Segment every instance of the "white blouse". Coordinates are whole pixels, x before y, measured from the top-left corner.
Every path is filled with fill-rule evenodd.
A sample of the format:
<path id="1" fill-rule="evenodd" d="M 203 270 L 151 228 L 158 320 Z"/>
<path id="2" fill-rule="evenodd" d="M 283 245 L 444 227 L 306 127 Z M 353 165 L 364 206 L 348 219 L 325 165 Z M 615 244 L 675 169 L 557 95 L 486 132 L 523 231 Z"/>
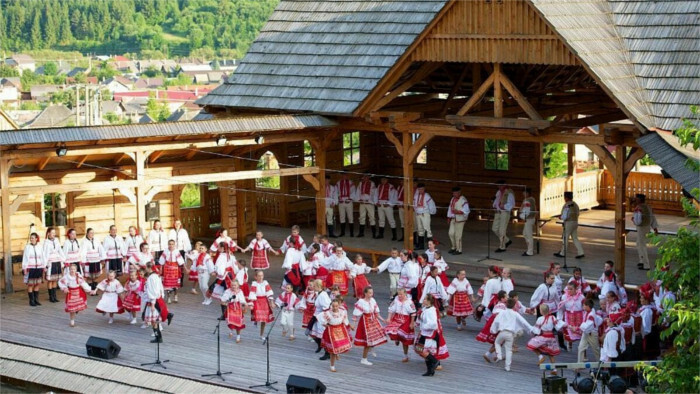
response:
<path id="1" fill-rule="evenodd" d="M 263 297 L 272 298 L 274 294 L 271 287 L 267 281 L 263 279 L 263 282 L 259 282 L 255 281 L 250 284 L 250 288 L 249 301 L 255 301 L 259 297 Z"/>
<path id="2" fill-rule="evenodd" d="M 355 303 L 355 307 L 353 313 L 353 319 L 364 314 L 375 314 L 380 312 L 379 307 L 373 297 L 368 301 L 364 299 L 360 299 Z"/>
<path id="3" fill-rule="evenodd" d="M 454 278 L 453 280 L 446 290 L 449 295 L 455 294 L 457 292 L 466 292 L 470 295 L 473 295 L 473 290 L 468 279 L 460 280 L 458 278 Z"/>

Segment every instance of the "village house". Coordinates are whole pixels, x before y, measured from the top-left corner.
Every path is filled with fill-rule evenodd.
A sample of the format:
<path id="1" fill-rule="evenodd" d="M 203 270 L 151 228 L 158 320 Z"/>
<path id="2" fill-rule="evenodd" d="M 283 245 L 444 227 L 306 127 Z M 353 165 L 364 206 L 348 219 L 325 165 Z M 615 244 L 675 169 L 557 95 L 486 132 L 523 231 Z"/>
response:
<path id="1" fill-rule="evenodd" d="M 5 64 L 11 67 L 18 69 L 20 75 L 23 71 L 28 70 L 34 72 L 36 69 L 36 64 L 34 59 L 30 55 L 24 54 L 15 54 L 10 57 L 5 59 Z"/>

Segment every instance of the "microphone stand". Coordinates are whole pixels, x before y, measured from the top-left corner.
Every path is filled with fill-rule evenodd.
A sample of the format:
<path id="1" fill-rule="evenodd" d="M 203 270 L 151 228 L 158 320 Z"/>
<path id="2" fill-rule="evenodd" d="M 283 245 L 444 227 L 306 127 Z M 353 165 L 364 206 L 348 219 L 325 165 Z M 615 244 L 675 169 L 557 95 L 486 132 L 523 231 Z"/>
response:
<path id="1" fill-rule="evenodd" d="M 216 373 L 212 374 L 202 374 L 201 377 L 211 377 L 215 376 L 220 377 L 222 381 L 226 381 L 222 375 L 232 374 L 232 372 L 221 372 L 220 364 L 221 360 L 220 343 L 220 325 L 222 320 L 217 319 L 217 325 L 213 333 L 213 334 L 217 334 L 217 369 Z"/>
<path id="2" fill-rule="evenodd" d="M 279 310 L 275 316 L 273 321 L 268 330 L 263 341 L 263 344 L 266 345 L 266 360 L 267 374 L 266 381 L 264 384 L 249 386 L 249 388 L 255 388 L 264 387 L 268 390 L 273 389 L 271 390 L 280 391 L 272 385 L 279 383 L 277 381 L 271 382 L 270 373 L 270 334 L 279 318 L 279 316 L 286 305 L 279 309 Z"/>
<path id="3" fill-rule="evenodd" d="M 149 363 L 142 363 L 141 366 L 149 366 L 147 365 L 153 366 L 157 365 L 162 367 L 163 369 L 167 369 L 167 367 L 162 364 L 169 362 L 169 360 L 160 360 L 160 345 L 162 337 L 162 333 L 161 332 L 160 337 L 156 335 L 156 361 Z"/>
<path id="4" fill-rule="evenodd" d="M 568 236 L 566 235 L 565 222 L 563 222 L 562 227 L 563 248 L 564 254 L 564 263 L 562 267 L 567 273 L 568 271 L 567 261 L 568 243 Z"/>
<path id="5" fill-rule="evenodd" d="M 491 249 L 490 243 L 491 225 L 492 221 L 493 221 L 490 216 L 486 216 L 487 230 L 487 256 L 481 259 L 477 260 L 477 262 L 479 262 L 487 260 L 502 261 L 501 259 L 496 258 L 492 258 L 490 255 L 490 247 Z"/>

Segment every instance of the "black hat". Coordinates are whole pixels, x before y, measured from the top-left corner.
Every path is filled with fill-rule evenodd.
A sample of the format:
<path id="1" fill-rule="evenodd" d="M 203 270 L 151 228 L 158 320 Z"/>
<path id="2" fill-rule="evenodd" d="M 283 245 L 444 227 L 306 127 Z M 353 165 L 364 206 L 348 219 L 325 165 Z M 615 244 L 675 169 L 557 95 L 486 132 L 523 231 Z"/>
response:
<path id="1" fill-rule="evenodd" d="M 636 194 L 636 198 L 642 202 L 645 202 L 646 197 L 645 194 Z"/>
<path id="2" fill-rule="evenodd" d="M 452 192 L 456 192 L 461 191 L 461 187 L 457 186 L 456 186 L 452 188 Z"/>
<path id="3" fill-rule="evenodd" d="M 499 180 L 495 183 L 501 185 L 502 185 L 506 183 L 505 180 L 501 179 L 502 180 Z"/>
<path id="4" fill-rule="evenodd" d="M 331 179 L 331 176 L 327 174 L 325 175 L 325 179 Z"/>
<path id="5" fill-rule="evenodd" d="M 571 191 L 565 191 L 564 194 L 564 198 L 568 198 L 573 199 L 573 192 Z"/>
<path id="6" fill-rule="evenodd" d="M 418 183 L 416 187 L 419 188 L 425 188 L 425 184 L 423 183 Z"/>

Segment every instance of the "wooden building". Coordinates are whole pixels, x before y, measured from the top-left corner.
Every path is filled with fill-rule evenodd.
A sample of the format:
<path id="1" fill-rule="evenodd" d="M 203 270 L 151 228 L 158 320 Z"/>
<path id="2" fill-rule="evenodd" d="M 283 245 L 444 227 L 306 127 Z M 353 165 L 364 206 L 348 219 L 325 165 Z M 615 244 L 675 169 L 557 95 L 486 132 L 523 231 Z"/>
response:
<path id="1" fill-rule="evenodd" d="M 150 201 L 160 201 L 164 223 L 193 212 L 179 209 L 179 189 L 183 184 L 216 182 L 217 189 L 201 186 L 207 196 L 199 213 L 187 218 L 187 227 L 204 231 L 218 218 L 241 241 L 250 235 L 258 221 L 283 225 L 316 220 L 318 232 L 323 232 L 325 174 L 335 182 L 340 172 L 382 174 L 404 179 L 407 195 L 412 195 L 413 179 L 421 179 L 438 202 L 446 206 L 453 183 L 461 184 L 473 207 L 488 208 L 495 191 L 494 181 L 502 178 L 517 189 L 530 186 L 539 197 L 542 217 L 558 213 L 564 190 L 572 190 L 582 206 L 597 206 L 601 175 L 578 177 L 574 174 L 544 192 L 543 143 L 584 144 L 596 154 L 611 176 L 612 198 L 616 212 L 616 268 L 623 278 L 627 176 L 644 151 L 677 152 L 663 155 L 686 191 L 698 184 L 677 164 L 685 155 L 662 138 L 646 138 L 660 130 L 677 129 L 691 104 L 698 104 L 700 76 L 698 8 L 694 1 L 650 2 L 603 0 L 562 0 L 282 1 L 229 81 L 197 101 L 218 120 L 150 125 L 21 131 L 14 137 L 0 135 L 0 150 L 3 226 L 3 248 L 6 262 L 26 237 L 29 223 L 44 215 L 39 193 L 66 193 L 67 225 L 83 231 L 86 226 L 101 227 L 116 220 L 148 227 L 144 208 Z M 257 161 L 271 151 L 282 170 L 254 171 Z M 280 174 L 279 189 L 256 187 L 254 177 Z M 411 243 L 413 217 L 410 206 L 406 208 L 406 245 Z M 55 149 L 66 146 L 67 156 L 57 158 Z M 220 135 L 227 141 L 217 146 Z"/>

